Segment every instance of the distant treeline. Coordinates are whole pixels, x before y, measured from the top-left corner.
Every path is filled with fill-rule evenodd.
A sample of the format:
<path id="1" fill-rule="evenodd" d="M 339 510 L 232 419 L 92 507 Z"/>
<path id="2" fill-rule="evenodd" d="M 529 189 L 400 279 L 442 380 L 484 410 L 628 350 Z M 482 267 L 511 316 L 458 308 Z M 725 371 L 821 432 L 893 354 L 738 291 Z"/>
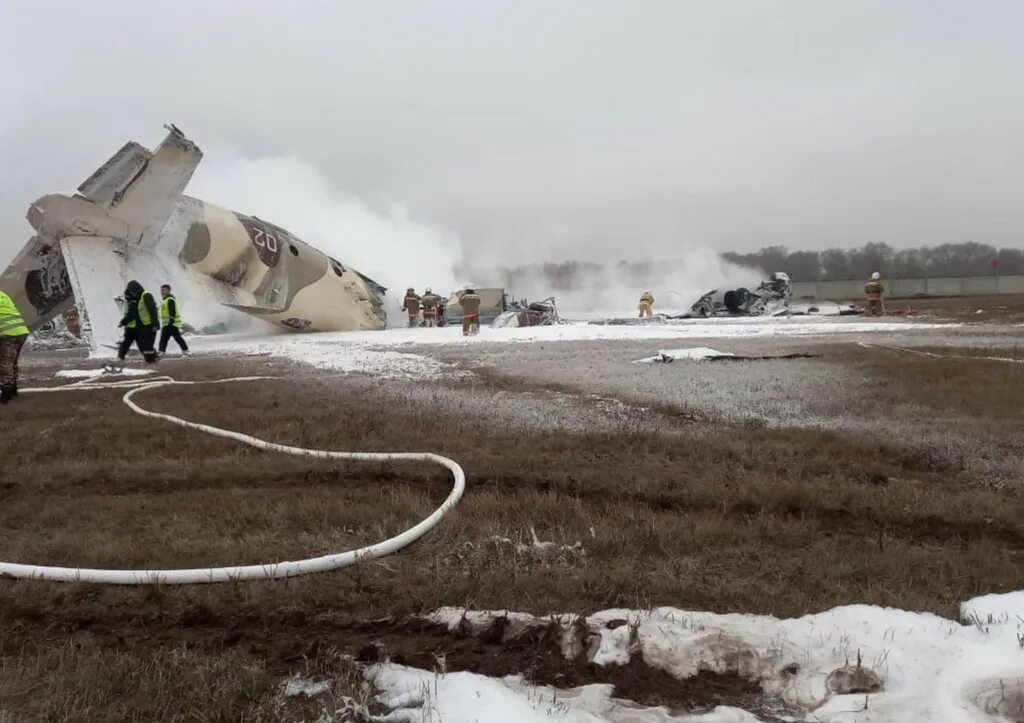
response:
<path id="1" fill-rule="evenodd" d="M 985 244 L 968 242 L 898 250 L 884 243 L 869 243 L 858 249 L 845 249 L 835 248 L 822 251 L 790 251 L 784 246 L 770 246 L 751 253 L 723 252 L 722 257 L 730 262 L 760 268 L 767 272 L 785 271 L 796 281 L 865 279 L 875 270 L 887 277 L 932 277 L 1024 273 L 1024 249 L 998 248 Z"/>
<path id="2" fill-rule="evenodd" d="M 663 262 L 645 261 L 636 262 L 624 261 L 609 264 L 575 261 L 545 263 L 513 268 L 502 268 L 498 270 L 499 278 L 495 281 L 507 288 L 514 289 L 543 288 L 553 292 L 577 290 L 598 287 L 604 283 L 641 288 L 650 285 L 652 277 L 660 278 L 675 271 L 682 273 L 687 267 L 686 261 L 667 261 Z"/>
<path id="3" fill-rule="evenodd" d="M 726 252 L 720 255 L 723 260 L 754 269 L 749 283 L 753 284 L 761 272 L 785 271 L 795 281 L 867 279 L 875 270 L 887 278 L 908 278 L 1004 274 L 1024 274 L 1024 249 L 999 249 L 985 244 L 965 243 L 896 250 L 885 243 L 869 243 L 858 249 L 829 249 L 822 251 L 789 251 L 785 246 L 771 246 L 749 253 Z M 580 261 L 536 264 L 514 268 L 491 269 L 486 275 L 487 282 L 517 290 L 535 288 L 553 293 L 590 288 L 606 283 L 638 288 L 656 285 L 655 280 L 693 274 L 693 265 L 707 263 L 707 258 L 684 260 L 674 260 L 603 263 Z"/>

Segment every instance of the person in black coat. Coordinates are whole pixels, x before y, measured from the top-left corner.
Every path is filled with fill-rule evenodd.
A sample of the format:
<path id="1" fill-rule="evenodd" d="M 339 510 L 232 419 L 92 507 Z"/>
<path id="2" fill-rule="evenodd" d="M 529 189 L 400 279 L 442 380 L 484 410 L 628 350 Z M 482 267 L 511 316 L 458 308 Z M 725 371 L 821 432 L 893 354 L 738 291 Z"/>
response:
<path id="1" fill-rule="evenodd" d="M 159 327 L 159 313 L 153 295 L 145 290 L 139 282 L 130 280 L 125 290 L 126 313 L 118 326 L 125 328 L 124 336 L 118 350 L 118 358 L 123 362 L 133 343 L 137 345 L 140 352 L 147 363 L 157 362 L 157 353 L 153 347 Z"/>

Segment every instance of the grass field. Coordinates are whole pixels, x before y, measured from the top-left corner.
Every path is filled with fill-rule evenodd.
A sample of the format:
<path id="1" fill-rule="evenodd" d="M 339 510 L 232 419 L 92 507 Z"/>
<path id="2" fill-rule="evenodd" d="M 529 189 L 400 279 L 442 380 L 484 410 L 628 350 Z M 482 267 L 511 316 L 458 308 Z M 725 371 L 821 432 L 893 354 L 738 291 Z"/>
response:
<path id="1" fill-rule="evenodd" d="M 658 606 L 796 616 L 855 601 L 956 616 L 958 602 L 975 594 L 1019 589 L 1024 550 L 1024 488 L 1021 483 L 1024 364 L 927 357 L 818 339 L 771 351 L 811 351 L 811 360 L 629 366 L 648 346 L 585 343 L 434 352 L 474 372 L 471 376 L 427 383 L 335 375 L 258 360 L 201 359 L 161 370 L 189 380 L 268 372 L 284 378 L 236 385 L 183 387 L 146 392 L 139 398 L 151 408 L 285 443 L 324 449 L 439 452 L 459 460 L 468 474 L 468 495 L 435 532 L 400 554 L 335 573 L 286 581 L 183 587 L 124 588 L 9 580 L 0 582 L 0 719 L 312 720 L 347 696 L 368 700 L 354 661 L 387 654 L 417 667 L 478 670 L 494 675 L 529 671 L 535 680 L 562 686 L 602 680 L 601 673 L 553 658 L 543 640 L 510 648 L 456 637 L 413 619 L 445 605 L 549 614 Z M 409 465 L 336 465 L 264 453 L 130 414 L 115 391 L 28 395 L 1 412 L 4 505 L 0 509 L 0 560 L 79 566 L 176 567 L 285 560 L 355 547 L 394 534 L 424 516 L 446 496 L 450 482 L 444 473 Z M 685 707 L 752 694 L 744 681 L 708 681 L 673 692 L 672 704 Z M 281 684 L 297 672 L 333 680 L 332 694 L 312 701 L 282 697 Z M 618 692 L 651 702 L 665 699 L 651 671 L 618 672 Z M 29 376 L 43 381 L 60 360 L 42 354 L 27 359 Z M 547 556 L 514 546 L 537 538 L 576 548 Z"/>

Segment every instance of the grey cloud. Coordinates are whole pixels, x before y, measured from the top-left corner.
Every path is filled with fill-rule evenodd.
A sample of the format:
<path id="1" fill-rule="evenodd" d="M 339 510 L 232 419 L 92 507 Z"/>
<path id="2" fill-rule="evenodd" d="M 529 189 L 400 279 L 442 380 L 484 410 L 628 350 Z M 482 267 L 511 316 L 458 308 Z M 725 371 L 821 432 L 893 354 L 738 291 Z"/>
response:
<path id="1" fill-rule="evenodd" d="M 402 202 L 415 220 L 456 233 L 473 257 L 508 261 L 550 258 L 678 255 L 695 245 L 742 250 L 773 243 L 801 247 L 883 241 L 901 246 L 969 239 L 1016 246 L 1024 227 L 1015 197 L 1022 185 L 1020 123 L 1024 108 L 1016 77 L 1024 57 L 1018 38 L 1024 7 L 1015 2 L 793 0 L 789 2 L 464 2 L 274 2 L 153 4 L 126 2 L 8 4 L 0 24 L 0 232 L 8 255 L 28 237 L 24 208 L 37 195 L 73 187 L 129 137 L 151 145 L 160 139 L 162 122 L 177 122 L 210 153 L 229 150 L 248 158 L 299 157 L 314 165 L 334 185 L 378 208 Z"/>

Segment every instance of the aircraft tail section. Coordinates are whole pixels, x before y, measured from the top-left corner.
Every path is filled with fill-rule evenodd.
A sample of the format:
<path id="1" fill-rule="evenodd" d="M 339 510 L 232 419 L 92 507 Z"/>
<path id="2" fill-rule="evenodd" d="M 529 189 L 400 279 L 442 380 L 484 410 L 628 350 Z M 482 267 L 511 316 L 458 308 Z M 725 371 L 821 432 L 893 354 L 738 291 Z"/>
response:
<path id="1" fill-rule="evenodd" d="M 153 155 L 150 151 L 134 141 L 129 141 L 77 188 L 79 194 L 95 204 L 108 208 L 112 207 L 115 201 L 146 168 Z"/>
<path id="2" fill-rule="evenodd" d="M 135 280 L 157 297 L 160 284 L 179 279 L 177 271 L 167 267 L 160 255 L 113 238 L 95 237 L 65 237 L 60 243 L 77 307 L 82 337 L 89 345 L 94 356 L 109 356 L 121 337 L 121 331 L 118 325 L 124 313 L 123 292 L 129 280 Z"/>
<path id="3" fill-rule="evenodd" d="M 167 125 L 168 134 L 153 153 L 135 142 L 127 143 L 93 174 L 80 185 L 78 191 L 83 197 L 105 209 L 109 215 L 134 228 L 144 229 L 142 245 L 152 246 L 202 158 L 202 151 L 175 126 Z"/>

